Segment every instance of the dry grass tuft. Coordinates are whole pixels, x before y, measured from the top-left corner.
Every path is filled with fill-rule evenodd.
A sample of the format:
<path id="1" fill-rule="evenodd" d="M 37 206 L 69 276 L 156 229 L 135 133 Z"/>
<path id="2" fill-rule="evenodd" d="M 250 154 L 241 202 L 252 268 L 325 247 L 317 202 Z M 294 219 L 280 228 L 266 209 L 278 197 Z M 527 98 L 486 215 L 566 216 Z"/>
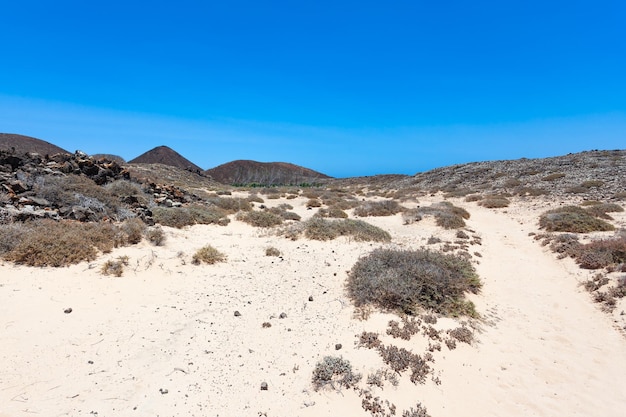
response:
<path id="1" fill-rule="evenodd" d="M 358 241 L 387 242 L 391 240 L 391 235 L 387 232 L 375 226 L 360 220 L 347 219 L 335 220 L 329 220 L 318 217 L 313 217 L 305 222 L 301 223 L 282 232 L 288 237 L 295 240 L 303 233 L 307 239 L 326 241 L 326 240 L 332 240 L 341 236 L 345 236 Z"/>
<path id="2" fill-rule="evenodd" d="M 215 248 L 210 245 L 206 245 L 198 250 L 192 257 L 192 264 L 198 265 L 201 263 L 214 264 L 219 262 L 223 262 L 226 260 L 226 256 Z"/>

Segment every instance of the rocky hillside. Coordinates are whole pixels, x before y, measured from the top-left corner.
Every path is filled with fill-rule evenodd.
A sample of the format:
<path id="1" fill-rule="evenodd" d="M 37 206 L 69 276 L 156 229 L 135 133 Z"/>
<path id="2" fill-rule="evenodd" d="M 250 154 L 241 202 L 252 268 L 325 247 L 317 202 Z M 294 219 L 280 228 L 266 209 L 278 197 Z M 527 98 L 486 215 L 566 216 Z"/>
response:
<path id="1" fill-rule="evenodd" d="M 303 183 L 314 183 L 320 179 L 327 179 L 331 177 L 313 170 L 289 163 L 281 162 L 273 162 L 267 163 L 248 160 L 236 160 L 205 171 L 205 173 L 217 181 L 224 184 L 229 184 L 248 185 L 252 184 L 265 185 L 295 185 Z"/>
<path id="2" fill-rule="evenodd" d="M 615 150 L 611 151 L 590 151 L 549 158 L 509 160 L 470 163 L 439 168 L 402 180 L 394 185 L 400 188 L 415 187 L 430 191 L 443 191 L 451 194 L 462 195 L 474 193 L 499 193 L 524 196 L 543 195 L 554 195 L 559 196 L 584 194 L 589 198 L 603 200 L 610 199 L 626 191 L 626 150 Z"/>
<path id="3" fill-rule="evenodd" d="M 127 162 L 130 164 L 162 164 L 172 166 L 194 172 L 201 173 L 203 170 L 199 167 L 172 149 L 166 146 L 158 146 Z"/>
<path id="4" fill-rule="evenodd" d="M 16 154 L 23 154 L 28 152 L 42 155 L 51 155 L 61 153 L 69 153 L 68 151 L 50 143 L 36 138 L 16 134 L 4 133 L 0 133 L 0 150 L 14 150 Z"/>

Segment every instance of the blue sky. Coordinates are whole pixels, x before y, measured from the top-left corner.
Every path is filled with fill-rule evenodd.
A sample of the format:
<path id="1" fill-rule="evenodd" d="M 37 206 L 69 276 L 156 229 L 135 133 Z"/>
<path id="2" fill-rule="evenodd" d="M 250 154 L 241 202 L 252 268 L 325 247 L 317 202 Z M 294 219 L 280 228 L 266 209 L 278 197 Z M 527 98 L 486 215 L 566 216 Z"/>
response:
<path id="1" fill-rule="evenodd" d="M 390 173 L 410 174 L 440 166 L 483 160 L 545 157 L 593 149 L 624 149 L 626 138 L 626 3 L 618 0 L 575 1 L 357 1 L 139 1 L 37 1 L 1 2 L 0 40 L 0 132 L 19 133 L 46 140 L 72 151 L 118 154 L 128 160 L 158 145 L 168 145 L 204 169 L 237 159 L 293 162 L 337 177 Z"/>

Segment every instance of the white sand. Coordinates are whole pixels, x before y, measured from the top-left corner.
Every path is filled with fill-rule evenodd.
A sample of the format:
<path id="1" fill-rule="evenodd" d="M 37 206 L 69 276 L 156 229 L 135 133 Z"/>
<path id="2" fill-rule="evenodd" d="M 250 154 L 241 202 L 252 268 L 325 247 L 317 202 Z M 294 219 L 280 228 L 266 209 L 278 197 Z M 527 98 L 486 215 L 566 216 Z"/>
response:
<path id="1" fill-rule="evenodd" d="M 312 390 L 311 377 L 314 365 L 326 355 L 343 355 L 363 376 L 385 367 L 376 351 L 355 347 L 356 336 L 365 330 L 380 332 L 382 340 L 423 354 L 427 341 L 419 335 L 407 342 L 385 335 L 386 323 L 394 315 L 375 313 L 366 322 L 353 318 L 353 307 L 343 291 L 346 273 L 360 257 L 381 246 L 421 248 L 432 235 L 453 241 L 455 232 L 438 229 L 430 219 L 404 226 L 400 216 L 365 219 L 395 236 L 391 244 L 351 242 L 343 238 L 330 242 L 284 239 L 234 220 L 229 226 L 196 226 L 182 230 L 166 228 L 167 242 L 162 248 L 145 243 L 115 250 L 93 262 L 60 269 L 0 265 L 0 362 L 0 416 L 260 416 L 368 416 L 355 390 Z M 469 251 L 482 254 L 473 258 L 484 285 L 482 293 L 472 298 L 484 320 L 473 346 L 459 343 L 457 349 L 436 351 L 433 367 L 442 384 L 413 385 L 405 374 L 397 387 L 372 388 L 374 395 L 394 403 L 400 413 L 420 401 L 432 416 L 623 416 L 626 393 L 626 341 L 619 316 L 601 312 L 578 283 L 594 273 L 581 270 L 570 260 L 559 260 L 533 238 L 539 214 L 547 208 L 547 203 L 515 202 L 509 209 L 491 210 L 454 199 L 472 213 L 467 226 L 482 238 L 482 245 L 473 245 Z M 190 263 L 193 252 L 207 243 L 229 255 L 227 263 L 197 266 Z M 126 254 L 131 262 L 120 279 L 99 274 L 103 262 Z M 304 218 L 314 213 L 303 206 L 307 199 L 288 200 Z M 266 247 L 274 246 L 284 254 L 282 258 L 264 256 Z M 438 327 L 457 327 L 455 320 L 439 321 Z M 441 199 L 434 197 L 420 201 L 424 205 Z M 267 382 L 269 389 L 262 392 L 260 383 Z M 286 201 L 268 200 L 267 205 Z"/>

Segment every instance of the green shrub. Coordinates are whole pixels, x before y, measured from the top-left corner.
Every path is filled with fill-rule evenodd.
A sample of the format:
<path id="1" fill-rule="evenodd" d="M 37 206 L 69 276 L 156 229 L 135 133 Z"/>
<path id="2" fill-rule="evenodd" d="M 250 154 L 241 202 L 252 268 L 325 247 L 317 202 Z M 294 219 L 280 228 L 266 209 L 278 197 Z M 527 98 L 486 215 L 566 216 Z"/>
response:
<path id="1" fill-rule="evenodd" d="M 313 371 L 312 381 L 315 391 L 329 386 L 335 389 L 339 388 L 335 384 L 349 389 L 355 386 L 361 379 L 361 375 L 353 372 L 351 362 L 340 357 L 325 356 L 322 361 L 317 363 Z"/>
<path id="2" fill-rule="evenodd" d="M 565 206 L 560 208 L 548 211 L 542 214 L 539 221 L 540 228 L 553 232 L 586 233 L 596 231 L 611 231 L 615 228 L 610 224 L 593 216 L 583 208 L 575 206 Z"/>
<path id="3" fill-rule="evenodd" d="M 368 202 L 364 202 L 359 206 L 354 209 L 354 214 L 359 217 L 378 216 L 390 216 L 394 215 L 403 211 L 404 209 L 397 201 L 391 200 L 383 200 L 385 201 Z"/>
<path id="4" fill-rule="evenodd" d="M 405 313 L 415 314 L 420 307 L 442 314 L 455 316 L 460 315 L 476 315 L 473 304 L 464 298 L 465 292 L 477 293 L 482 285 L 471 263 L 463 257 L 424 250 L 411 251 L 405 250 L 377 249 L 357 262 L 350 271 L 346 287 L 349 295 L 357 307 L 366 304 L 372 304 L 384 310 L 398 310 Z"/>
<path id="5" fill-rule="evenodd" d="M 198 265 L 203 262 L 209 264 L 214 264 L 219 262 L 223 262 L 226 260 L 226 256 L 215 248 L 210 245 L 206 245 L 195 252 L 192 258 L 192 264 Z"/>

